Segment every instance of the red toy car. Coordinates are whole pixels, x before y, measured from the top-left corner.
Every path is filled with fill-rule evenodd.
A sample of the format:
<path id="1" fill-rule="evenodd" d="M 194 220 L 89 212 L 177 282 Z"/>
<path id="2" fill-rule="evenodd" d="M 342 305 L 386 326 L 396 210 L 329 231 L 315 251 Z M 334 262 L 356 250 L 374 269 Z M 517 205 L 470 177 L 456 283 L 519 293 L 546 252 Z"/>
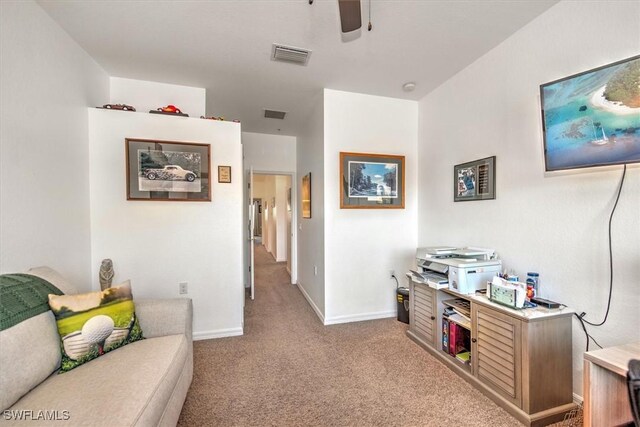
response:
<path id="1" fill-rule="evenodd" d="M 159 111 L 161 111 L 167 113 L 172 113 L 181 114 L 181 110 L 175 106 L 173 105 L 167 105 L 166 107 L 162 107 L 157 109 Z"/>

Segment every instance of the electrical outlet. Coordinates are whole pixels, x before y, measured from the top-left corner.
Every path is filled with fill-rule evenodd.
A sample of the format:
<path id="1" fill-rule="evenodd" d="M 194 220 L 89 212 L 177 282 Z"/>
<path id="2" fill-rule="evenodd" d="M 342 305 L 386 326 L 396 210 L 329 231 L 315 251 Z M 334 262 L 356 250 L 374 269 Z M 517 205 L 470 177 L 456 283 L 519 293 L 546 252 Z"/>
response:
<path id="1" fill-rule="evenodd" d="M 188 292 L 188 282 L 180 282 L 179 285 L 179 293 L 182 294 L 187 294 Z"/>
<path id="2" fill-rule="evenodd" d="M 317 277 L 318 270 L 316 265 L 314 265 L 314 275 L 316 275 Z"/>
<path id="3" fill-rule="evenodd" d="M 395 277 L 395 270 L 391 269 L 393 270 L 389 270 L 389 278 L 392 279 Z"/>

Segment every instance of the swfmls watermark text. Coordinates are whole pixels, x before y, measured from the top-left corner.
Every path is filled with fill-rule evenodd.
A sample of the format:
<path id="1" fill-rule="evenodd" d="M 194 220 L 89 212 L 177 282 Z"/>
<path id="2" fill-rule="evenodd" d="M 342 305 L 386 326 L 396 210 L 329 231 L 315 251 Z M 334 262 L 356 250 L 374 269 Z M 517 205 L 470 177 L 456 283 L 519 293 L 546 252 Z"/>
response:
<path id="1" fill-rule="evenodd" d="M 5 420 L 20 421 L 66 421 L 71 419 L 70 411 L 66 410 L 5 410 L 2 412 L 2 416 Z"/>

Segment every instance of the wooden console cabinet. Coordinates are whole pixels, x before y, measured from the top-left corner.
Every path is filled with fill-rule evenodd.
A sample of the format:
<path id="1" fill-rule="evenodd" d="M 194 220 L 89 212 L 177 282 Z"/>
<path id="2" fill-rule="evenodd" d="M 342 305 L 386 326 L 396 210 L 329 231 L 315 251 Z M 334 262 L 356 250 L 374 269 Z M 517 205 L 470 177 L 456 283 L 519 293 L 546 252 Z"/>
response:
<path id="1" fill-rule="evenodd" d="M 547 310 L 542 308 L 515 310 L 492 302 L 482 295 L 462 295 L 447 289 L 437 290 L 411 277 L 410 282 L 410 327 L 406 334 L 414 341 L 444 362 L 454 371 L 526 425 L 541 426 L 562 420 L 565 413 L 575 408 L 572 391 L 572 347 L 571 318 L 573 311 L 569 309 Z M 470 324 L 462 323 L 463 327 L 470 331 L 470 362 L 465 363 L 443 350 L 443 310 L 451 304 L 452 300 L 467 302 Z"/>

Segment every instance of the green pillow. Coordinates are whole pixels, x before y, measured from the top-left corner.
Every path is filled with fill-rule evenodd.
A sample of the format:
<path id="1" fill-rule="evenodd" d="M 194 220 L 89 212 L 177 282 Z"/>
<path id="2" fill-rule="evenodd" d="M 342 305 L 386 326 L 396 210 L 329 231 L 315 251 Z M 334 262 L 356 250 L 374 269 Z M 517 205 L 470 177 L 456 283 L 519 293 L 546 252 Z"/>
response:
<path id="1" fill-rule="evenodd" d="M 59 295 L 49 294 L 49 305 L 55 316 L 59 334 L 61 338 L 62 356 L 61 372 L 68 371 L 107 352 L 137 340 L 143 339 L 142 332 L 137 319 L 129 280 L 119 286 L 100 291 L 71 295 Z"/>

